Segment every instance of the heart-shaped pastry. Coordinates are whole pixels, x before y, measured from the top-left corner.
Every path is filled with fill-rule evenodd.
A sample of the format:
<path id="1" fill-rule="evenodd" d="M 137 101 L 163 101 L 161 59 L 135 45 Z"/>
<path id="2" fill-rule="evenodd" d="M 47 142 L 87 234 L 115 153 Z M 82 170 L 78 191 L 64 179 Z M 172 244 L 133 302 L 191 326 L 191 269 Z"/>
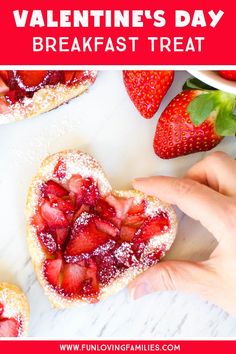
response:
<path id="1" fill-rule="evenodd" d="M 79 95 L 85 91 L 96 79 L 97 72 L 92 70 L 74 71 L 50 70 L 2 70 L 0 73 L 0 124 L 6 123 L 32 117 L 51 110 Z"/>
<path id="2" fill-rule="evenodd" d="M 28 242 L 30 252 L 37 276 L 52 304 L 57 307 L 63 308 L 81 302 L 96 302 L 105 298 L 125 286 L 140 273 L 158 262 L 170 247 L 175 237 L 177 225 L 176 216 L 172 207 L 155 198 L 143 194 L 135 190 L 121 191 L 113 190 L 98 163 L 91 157 L 83 152 L 75 151 L 64 151 L 48 157 L 42 164 L 30 187 L 27 205 L 28 223 Z"/>
<path id="3" fill-rule="evenodd" d="M 28 331 L 29 315 L 29 308 L 28 303 L 26 297 L 20 289 L 14 285 L 6 283 L 0 283 L 0 337 L 21 337 L 26 336 Z"/>

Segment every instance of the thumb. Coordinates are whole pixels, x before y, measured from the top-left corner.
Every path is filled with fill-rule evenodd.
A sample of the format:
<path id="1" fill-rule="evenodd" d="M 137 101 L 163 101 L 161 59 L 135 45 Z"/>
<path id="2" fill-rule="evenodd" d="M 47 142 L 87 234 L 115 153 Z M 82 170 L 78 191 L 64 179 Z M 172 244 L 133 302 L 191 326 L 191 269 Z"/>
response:
<path id="1" fill-rule="evenodd" d="M 130 295 L 133 299 L 137 299 L 150 293 L 158 291 L 171 290 L 175 290 L 198 294 L 206 298 L 211 298 L 210 294 L 215 278 L 215 273 L 207 266 L 206 262 L 196 263 L 185 261 L 164 261 L 152 267 L 140 275 L 130 284 L 128 288 Z"/>

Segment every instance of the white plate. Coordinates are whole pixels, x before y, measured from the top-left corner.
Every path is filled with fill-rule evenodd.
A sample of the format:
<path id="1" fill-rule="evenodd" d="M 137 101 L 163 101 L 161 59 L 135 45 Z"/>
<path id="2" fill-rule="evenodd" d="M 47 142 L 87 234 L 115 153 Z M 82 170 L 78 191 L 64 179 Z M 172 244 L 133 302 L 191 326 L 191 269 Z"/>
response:
<path id="1" fill-rule="evenodd" d="M 213 87 L 218 89 L 229 93 L 236 94 L 236 81 L 233 81 L 227 80 L 223 78 L 219 75 L 217 71 L 197 70 L 189 70 L 190 73 L 194 76 L 200 80 Z"/>

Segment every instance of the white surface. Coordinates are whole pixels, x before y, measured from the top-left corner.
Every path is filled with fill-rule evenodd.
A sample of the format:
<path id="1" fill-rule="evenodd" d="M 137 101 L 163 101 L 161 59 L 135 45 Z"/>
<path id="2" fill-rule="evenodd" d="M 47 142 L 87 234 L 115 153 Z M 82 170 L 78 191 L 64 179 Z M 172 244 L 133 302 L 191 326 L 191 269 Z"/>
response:
<path id="1" fill-rule="evenodd" d="M 200 80 L 213 87 L 218 89 L 229 93 L 236 94 L 236 81 L 232 81 L 225 79 L 219 75 L 217 71 L 209 70 L 189 70 L 190 73 L 194 76 Z"/>
<path id="2" fill-rule="evenodd" d="M 161 160 L 153 154 L 152 143 L 158 114 L 151 121 L 141 118 L 127 96 L 122 81 L 121 71 L 100 72 L 97 80 L 89 92 L 65 105 L 42 116 L 21 122 L 0 127 L 1 154 L 0 167 L 0 193 L 1 197 L 0 210 L 1 229 L 0 242 L 0 280 L 16 283 L 23 288 L 29 298 L 31 309 L 30 335 L 43 337 L 90 338 L 94 337 L 125 338 L 177 337 L 236 336 L 236 318 L 231 317 L 222 310 L 195 296 L 167 292 L 152 295 L 134 302 L 130 300 L 125 290 L 98 305 L 87 305 L 79 308 L 60 311 L 52 309 L 35 277 L 26 246 L 25 218 L 24 211 L 28 186 L 42 159 L 47 155 L 63 149 L 78 148 L 92 154 L 103 167 L 115 188 L 127 188 L 134 177 L 160 174 L 181 175 L 196 161 L 205 154 L 197 154 L 167 161 Z M 182 217 L 178 236 L 169 257 L 174 258 L 197 259 L 207 257 L 215 243 L 211 236 L 200 226 L 186 217 Z M 180 91 L 183 82 L 190 74 L 177 71 L 175 80 L 162 105 L 161 110 L 175 94 Z M 235 140 L 229 138 L 224 140 L 218 148 L 236 155 Z"/>

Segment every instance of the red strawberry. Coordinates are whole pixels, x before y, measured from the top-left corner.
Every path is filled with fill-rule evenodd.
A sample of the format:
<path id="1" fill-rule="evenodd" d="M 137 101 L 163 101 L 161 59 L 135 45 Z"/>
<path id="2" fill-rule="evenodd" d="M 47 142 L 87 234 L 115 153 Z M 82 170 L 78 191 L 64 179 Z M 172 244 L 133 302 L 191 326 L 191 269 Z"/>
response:
<path id="1" fill-rule="evenodd" d="M 41 214 L 43 218 L 47 223 L 49 227 L 55 229 L 60 228 L 64 228 L 68 226 L 68 222 L 63 212 L 58 208 L 50 204 L 50 202 L 46 201 L 42 204 L 41 209 Z"/>
<path id="2" fill-rule="evenodd" d="M 73 175 L 70 179 L 68 183 L 69 190 L 74 193 L 78 195 L 81 195 L 81 199 L 82 199 L 83 187 L 83 178 L 79 175 Z"/>
<path id="3" fill-rule="evenodd" d="M 57 245 L 52 235 L 48 232 L 43 232 L 39 233 L 38 237 L 40 241 L 49 253 L 55 253 L 57 249 Z"/>
<path id="4" fill-rule="evenodd" d="M 2 305 L 0 302 L 0 318 L 2 316 L 4 309 L 3 303 Z"/>
<path id="5" fill-rule="evenodd" d="M 17 71 L 13 71 L 14 76 L 17 83 L 21 89 L 27 92 L 30 91 L 35 91 L 39 89 L 48 83 L 49 77 L 49 72 L 47 71 L 31 70 L 27 70 L 23 71 L 19 70 Z"/>
<path id="6" fill-rule="evenodd" d="M 141 203 L 137 204 L 133 204 L 129 210 L 128 213 L 128 215 L 143 214 L 145 211 L 146 205 L 146 201 L 144 200 L 142 200 Z"/>
<path id="7" fill-rule="evenodd" d="M 82 284 L 85 279 L 86 273 L 86 269 L 85 267 L 78 264 L 67 264 L 64 266 L 63 273 L 63 280 L 61 286 L 64 291 L 68 294 L 76 294 L 81 290 Z"/>
<path id="8" fill-rule="evenodd" d="M 51 180 L 50 180 L 43 184 L 42 189 L 44 196 L 46 197 L 50 194 L 52 194 L 58 197 L 63 197 L 68 195 L 68 191 L 60 185 L 57 183 Z"/>
<path id="9" fill-rule="evenodd" d="M 45 276 L 48 281 L 52 286 L 57 287 L 59 286 L 60 277 L 60 273 L 62 268 L 62 262 L 64 262 L 60 259 L 49 259 L 45 261 L 44 266 L 44 272 Z"/>
<path id="10" fill-rule="evenodd" d="M 174 75 L 174 71 L 164 71 L 146 70 L 136 71 L 125 70 L 123 74 L 124 83 L 131 100 L 134 104 L 143 117 L 148 119 L 153 117 L 157 111 L 163 98 L 167 92 L 173 81 Z"/>
<path id="11" fill-rule="evenodd" d="M 95 220 L 95 224 L 98 230 L 103 232 L 113 237 L 117 236 L 119 232 L 119 229 L 110 222 L 105 220 L 98 217 L 96 217 Z"/>
<path id="12" fill-rule="evenodd" d="M 220 76 L 228 80 L 235 81 L 236 81 L 236 70 L 220 70 L 222 71 L 218 71 Z"/>
<path id="13" fill-rule="evenodd" d="M 122 226 L 120 232 L 120 237 L 122 241 L 130 242 L 132 241 L 137 230 L 137 228 L 132 226 Z"/>
<path id="14" fill-rule="evenodd" d="M 215 147 L 223 138 L 216 132 L 215 121 L 216 113 L 210 111 L 206 120 L 199 125 L 194 125 L 188 112 L 189 105 L 196 97 L 207 96 L 203 91 L 195 90 L 186 90 L 177 95 L 168 105 L 160 117 L 158 123 L 154 139 L 154 149 L 156 154 L 163 159 L 168 159 L 200 151 L 206 151 Z"/>
<path id="15" fill-rule="evenodd" d="M 97 247 L 106 243 L 109 239 L 109 235 L 97 229 L 95 222 L 95 216 L 89 216 L 89 218 L 85 218 L 88 214 L 84 213 L 85 215 L 81 214 L 81 216 L 75 221 L 74 226 L 72 230 L 72 234 L 71 239 L 68 244 L 66 248 L 66 256 L 76 256 L 85 253 L 94 251 Z"/>
<path id="16" fill-rule="evenodd" d="M 19 332 L 19 327 L 20 327 L 19 323 L 16 319 L 12 318 L 9 319 L 7 318 L 0 320 L 0 337 L 17 337 Z"/>

